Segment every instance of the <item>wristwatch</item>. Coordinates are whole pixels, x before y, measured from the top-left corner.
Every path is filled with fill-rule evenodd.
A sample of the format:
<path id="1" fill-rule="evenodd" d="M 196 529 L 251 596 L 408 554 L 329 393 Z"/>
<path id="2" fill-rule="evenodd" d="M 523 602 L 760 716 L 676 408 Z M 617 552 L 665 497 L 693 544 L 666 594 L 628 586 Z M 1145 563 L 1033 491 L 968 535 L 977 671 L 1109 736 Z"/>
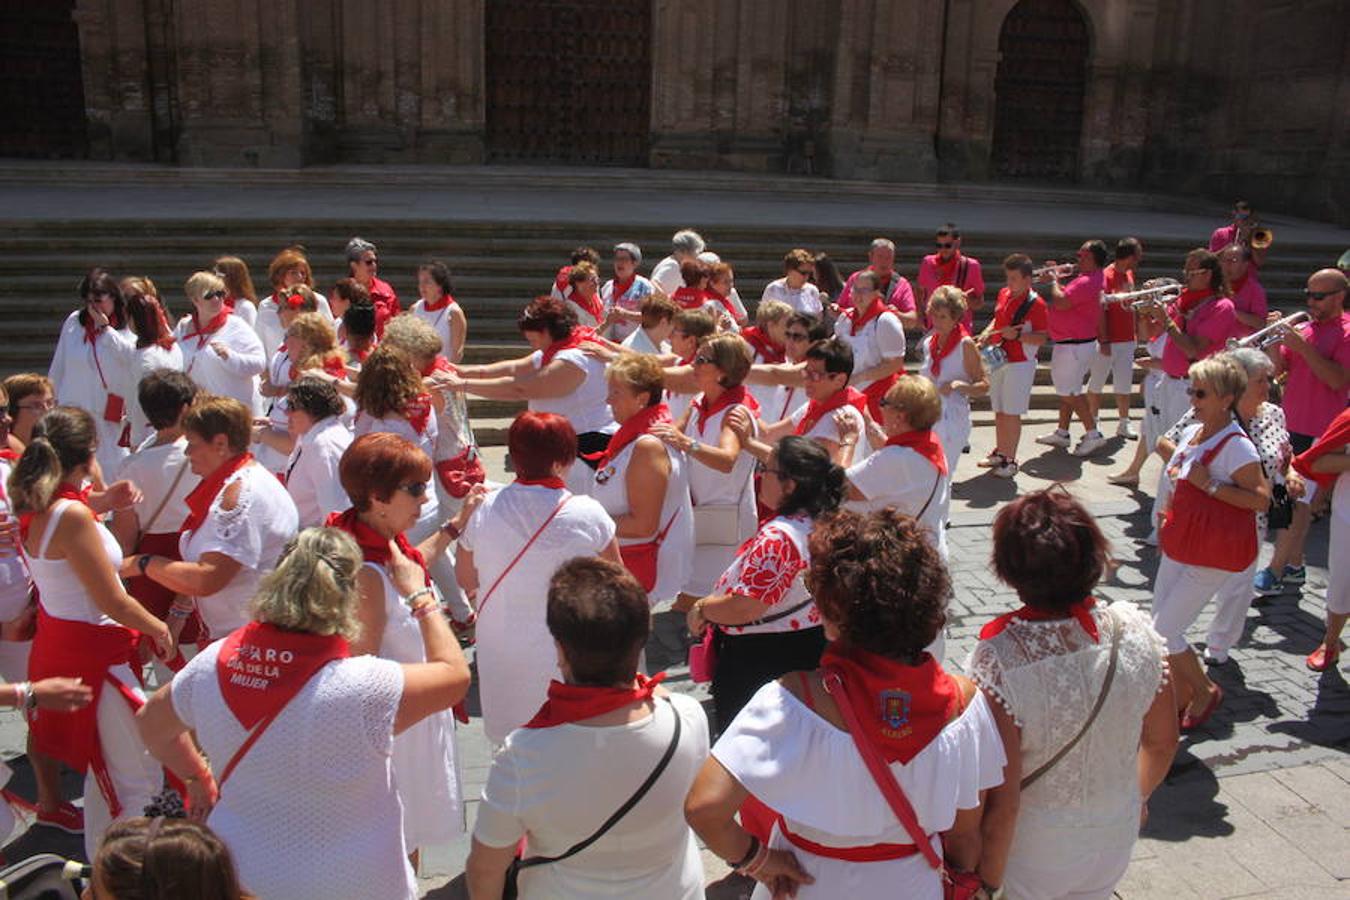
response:
<path id="1" fill-rule="evenodd" d="M 1207 484 L 1205 488 L 1206 493 L 1211 497 L 1216 496 L 1218 490 L 1222 488 L 1223 483 L 1217 479 L 1211 479 Z"/>
<path id="2" fill-rule="evenodd" d="M 461 531 L 455 524 L 453 519 L 449 519 L 441 527 L 441 531 L 443 532 L 453 540 L 457 540 L 461 535 Z"/>
<path id="3" fill-rule="evenodd" d="M 146 577 L 148 574 L 148 567 L 153 556 L 149 554 L 144 554 L 139 557 L 137 561 L 137 566 L 141 575 Z"/>

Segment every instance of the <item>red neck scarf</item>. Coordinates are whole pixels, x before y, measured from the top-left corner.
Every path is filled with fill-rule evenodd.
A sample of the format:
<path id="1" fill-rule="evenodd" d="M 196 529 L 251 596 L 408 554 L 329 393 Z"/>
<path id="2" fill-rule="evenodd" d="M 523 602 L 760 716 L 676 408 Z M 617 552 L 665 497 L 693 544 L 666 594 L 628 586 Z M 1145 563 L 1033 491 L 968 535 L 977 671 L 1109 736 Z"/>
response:
<path id="1" fill-rule="evenodd" d="M 192 313 L 191 320 L 195 329 L 183 336 L 185 341 L 194 338 L 198 338 L 197 349 L 204 347 L 211 336 L 222 328 L 230 314 L 229 309 L 224 309 L 204 326 L 201 325 L 196 312 Z"/>
<path id="2" fill-rule="evenodd" d="M 87 506 L 92 487 L 87 487 L 80 489 L 66 482 L 61 482 L 57 487 L 53 495 L 52 502 L 61 499 L 74 500 Z M 38 513 L 34 511 L 19 514 L 20 536 L 21 541 L 26 541 L 31 523 Z M 6 453 L 13 453 L 6 449 Z M 5 458 L 16 458 L 12 456 Z"/>
<path id="3" fill-rule="evenodd" d="M 765 364 L 781 364 L 786 361 L 785 347 L 772 341 L 767 332 L 756 326 L 752 326 L 742 330 L 740 336 L 754 349 Z"/>
<path id="4" fill-rule="evenodd" d="M 1313 480 L 1323 489 L 1330 489 L 1339 477 L 1337 473 L 1325 473 L 1313 471 L 1312 466 L 1317 459 L 1328 453 L 1341 451 L 1350 440 L 1350 408 L 1346 408 L 1334 419 L 1323 434 L 1303 453 L 1293 459 L 1293 468 L 1302 475 Z"/>
<path id="5" fill-rule="evenodd" d="M 575 289 L 568 297 L 570 301 L 588 313 L 596 322 L 597 326 L 604 320 L 604 303 L 598 292 L 588 298 Z"/>
<path id="6" fill-rule="evenodd" d="M 890 309 L 879 292 L 877 297 L 865 313 L 856 307 L 844 312 L 849 317 L 851 325 L 850 336 L 855 336 L 870 322 L 876 319 Z"/>
<path id="7" fill-rule="evenodd" d="M 662 672 L 650 678 L 640 673 L 636 674 L 633 687 L 619 688 L 573 685 L 554 680 L 548 686 L 547 699 L 533 718 L 523 726 L 529 728 L 545 728 L 590 719 L 652 698 L 656 687 L 664 680 L 666 673 Z"/>
<path id="8" fill-rule="evenodd" d="M 223 302 L 224 309 L 229 312 L 233 313 L 236 307 L 237 301 L 236 297 L 231 294 L 227 294 L 224 299 Z"/>
<path id="9" fill-rule="evenodd" d="M 839 672 L 846 697 L 835 697 L 836 703 L 848 702 L 887 762 L 907 763 L 936 737 L 962 707 L 963 690 L 930 654 L 924 653 L 919 665 L 910 665 L 836 641 L 827 646 L 821 657 L 821 670 Z"/>
<path id="10" fill-rule="evenodd" d="M 808 434 L 824 416 L 846 405 L 854 405 L 861 413 L 867 405 L 867 396 L 851 387 L 846 387 L 823 401 L 809 400 L 804 417 L 795 429 L 795 434 L 802 436 Z"/>
<path id="11" fill-rule="evenodd" d="M 83 326 L 84 330 L 83 342 L 91 345 L 95 344 L 98 338 L 107 326 L 96 326 L 92 322 Z"/>
<path id="12" fill-rule="evenodd" d="M 322 357 L 320 364 L 321 370 L 330 375 L 340 379 L 346 377 L 346 365 L 340 354 L 332 353 Z M 289 379 L 294 382 L 301 374 L 303 370 L 294 361 L 289 368 Z"/>
<path id="13" fill-rule="evenodd" d="M 250 730 L 261 721 L 278 713 L 327 662 L 351 656 L 348 642 L 339 635 L 322 635 L 286 630 L 270 624 L 254 621 L 236 630 L 223 639 L 216 666 L 219 687 L 227 706 L 242 726 Z"/>
<path id="14" fill-rule="evenodd" d="M 684 310 L 700 310 L 706 301 L 705 292 L 695 287 L 684 286 L 677 289 L 670 298 Z"/>
<path id="15" fill-rule="evenodd" d="M 432 582 L 425 559 L 419 550 L 410 543 L 405 534 L 400 532 L 391 539 L 382 536 L 372 528 L 360 520 L 354 507 L 340 513 L 330 513 L 324 523 L 326 527 L 332 527 L 345 531 L 355 539 L 362 552 L 364 560 L 386 568 L 392 558 L 391 541 L 405 557 L 418 565 L 423 571 L 425 585 L 430 586 Z"/>
<path id="16" fill-rule="evenodd" d="M 1024 606 L 993 619 L 982 628 L 979 635 L 979 640 L 987 640 L 1001 633 L 1013 619 L 1027 621 L 1052 621 L 1073 617 L 1094 641 L 1099 643 L 1099 631 L 1095 620 L 1090 613 L 1096 602 L 1094 598 L 1088 597 L 1071 605 L 1068 610 L 1068 614 L 1064 615 L 1037 610 Z"/>
<path id="17" fill-rule="evenodd" d="M 559 293 L 567 296 L 570 284 L 570 276 L 572 269 L 572 265 L 566 265 L 561 267 L 556 274 L 554 286 Z"/>
<path id="18" fill-rule="evenodd" d="M 577 325 L 566 338 L 552 343 L 542 351 L 540 369 L 547 367 L 554 357 L 561 351 L 578 347 L 584 342 L 595 338 L 595 332 L 593 328 Z"/>
<path id="19" fill-rule="evenodd" d="M 668 406 L 663 402 L 642 409 L 625 421 L 611 437 L 605 450 L 595 457 L 597 471 L 615 459 L 626 447 L 651 430 L 654 425 L 672 423 Z"/>
<path id="20" fill-rule="evenodd" d="M 17 461 L 21 454 L 20 454 L 8 446 L 0 448 L 0 460 Z"/>
<path id="21" fill-rule="evenodd" d="M 442 295 L 434 302 L 424 302 L 424 310 L 428 312 L 436 312 L 449 307 L 456 305 L 456 302 L 452 295 L 447 293 Z"/>
<path id="22" fill-rule="evenodd" d="M 616 278 L 614 279 L 611 291 L 611 299 L 616 302 L 627 293 L 635 282 L 637 277 L 636 272 L 627 281 L 621 282 Z"/>
<path id="23" fill-rule="evenodd" d="M 402 414 L 419 436 L 424 435 L 429 425 L 432 409 L 432 398 L 429 393 L 423 392 L 418 394 L 404 405 Z"/>
<path id="24" fill-rule="evenodd" d="M 940 374 L 942 361 L 949 356 L 960 346 L 962 341 L 969 334 L 963 324 L 958 323 L 949 334 L 945 342 L 939 345 L 939 336 L 935 331 L 928 339 L 931 371 L 936 379 Z"/>
<path id="25" fill-rule="evenodd" d="M 443 355 L 437 355 L 427 366 L 422 369 L 420 373 L 424 378 L 432 376 L 438 371 L 447 372 L 454 372 L 455 368 Z"/>
<path id="26" fill-rule="evenodd" d="M 255 459 L 251 453 L 245 452 L 223 461 L 210 475 L 204 477 L 185 499 L 191 513 L 180 528 L 180 533 L 187 534 L 193 532 L 203 524 L 216 497 L 221 493 L 227 479 Z"/>
<path id="27" fill-rule="evenodd" d="M 940 254 L 934 254 L 934 263 L 940 286 L 953 284 L 959 262 L 961 257 L 960 252 L 956 251 L 948 261 L 943 261 Z"/>
<path id="28" fill-rule="evenodd" d="M 354 348 L 349 340 L 347 345 L 349 354 L 355 358 L 357 362 L 363 363 L 375 348 L 376 344 L 373 340 L 363 347 L 359 348 Z"/>
<path id="29" fill-rule="evenodd" d="M 744 405 L 753 412 L 757 413 L 759 408 L 758 404 L 748 392 L 744 385 L 738 385 L 724 391 L 717 400 L 710 403 L 705 395 L 700 395 L 698 401 L 693 404 L 696 426 L 701 437 L 704 433 L 705 424 L 708 420 L 721 411 L 731 406 L 738 404 Z"/>
<path id="30" fill-rule="evenodd" d="M 714 290 L 710 289 L 704 292 L 703 297 L 704 301 L 715 301 L 721 304 L 733 321 L 737 320 L 737 311 L 731 302 L 729 297 L 720 294 Z"/>
<path id="31" fill-rule="evenodd" d="M 516 484 L 531 486 L 541 486 L 560 490 L 565 488 L 565 482 L 561 477 L 553 476 L 537 479 L 530 479 L 518 477 L 514 480 Z"/>
<path id="32" fill-rule="evenodd" d="M 1174 307 L 1175 313 L 1174 318 L 1180 317 L 1179 324 L 1184 324 L 1184 320 L 1188 318 L 1200 307 L 1216 295 L 1213 291 L 1207 288 L 1200 290 L 1183 290 L 1179 296 Z"/>
<path id="33" fill-rule="evenodd" d="M 888 438 L 884 446 L 891 447 L 909 447 L 930 462 L 939 473 L 944 476 L 948 474 L 948 465 L 944 450 L 930 428 L 921 430 L 913 430 Z"/>

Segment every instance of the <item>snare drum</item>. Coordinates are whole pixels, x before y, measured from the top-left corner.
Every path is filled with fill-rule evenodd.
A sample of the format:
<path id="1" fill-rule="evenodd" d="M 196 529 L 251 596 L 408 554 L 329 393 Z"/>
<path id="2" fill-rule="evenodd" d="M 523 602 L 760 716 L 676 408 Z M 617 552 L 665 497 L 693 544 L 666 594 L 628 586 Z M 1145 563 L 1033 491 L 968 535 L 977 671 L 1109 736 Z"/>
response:
<path id="1" fill-rule="evenodd" d="M 991 344 L 980 347 L 980 354 L 983 360 L 986 370 L 991 374 L 999 369 L 1008 362 L 1007 355 L 1001 345 L 995 345 Z"/>

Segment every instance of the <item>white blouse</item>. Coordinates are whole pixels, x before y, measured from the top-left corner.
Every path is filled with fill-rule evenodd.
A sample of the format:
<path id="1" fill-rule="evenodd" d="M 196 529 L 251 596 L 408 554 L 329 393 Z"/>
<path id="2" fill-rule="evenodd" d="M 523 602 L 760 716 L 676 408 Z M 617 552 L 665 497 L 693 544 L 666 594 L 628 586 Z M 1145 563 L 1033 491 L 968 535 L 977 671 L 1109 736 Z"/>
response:
<path id="1" fill-rule="evenodd" d="M 580 369 L 586 378 L 573 392 L 561 397 L 532 399 L 528 405 L 531 410 L 539 412 L 551 412 L 567 417 L 578 435 L 590 432 L 612 432 L 617 429 L 607 403 L 606 365 L 605 361 L 589 356 L 576 347 L 557 352 L 554 359 Z M 531 357 L 531 364 L 537 370 L 541 368 L 542 351 L 535 351 Z"/>
<path id="2" fill-rule="evenodd" d="M 275 294 L 271 294 L 260 302 L 253 327 L 265 350 L 268 361 L 285 341 L 285 331 L 280 322 Z M 317 311 L 325 317 L 336 328 L 336 321 L 327 298 L 316 291 Z"/>
<path id="3" fill-rule="evenodd" d="M 126 454 L 126 448 L 119 446 L 127 405 L 136 403 L 135 397 L 124 395 L 135 341 L 128 331 L 105 327 L 98 331 L 93 343 L 86 341 L 84 328 L 78 321 L 78 311 L 70 314 L 63 325 L 48 373 L 57 403 L 83 408 L 93 416 L 98 433 L 97 459 L 104 473 L 115 471 Z M 122 396 L 123 411 L 114 421 L 106 418 L 110 395 Z"/>
<path id="4" fill-rule="evenodd" d="M 201 478 L 192 472 L 185 454 L 186 438 L 181 437 L 169 443 L 156 446 L 152 434 L 123 463 L 116 475 L 117 480 L 126 479 L 135 484 L 142 491 L 142 499 L 134 506 L 140 529 L 144 534 L 160 534 L 177 533 L 189 514 L 186 497 L 199 483 Z"/>
<path id="5" fill-rule="evenodd" d="M 240 564 L 240 568 L 225 586 L 210 596 L 196 598 L 198 613 L 212 640 L 216 640 L 250 621 L 249 605 L 264 574 L 274 568 L 285 544 L 298 531 L 298 516 L 295 505 L 278 479 L 259 464 L 249 463 L 231 475 L 214 500 L 202 525 L 193 532 L 184 533 L 180 539 L 180 549 L 183 560 L 197 563 L 206 553 L 220 553 Z M 238 482 L 241 488 L 234 508 L 226 511 L 221 505 L 228 488 Z"/>
<path id="6" fill-rule="evenodd" d="M 807 516 L 779 516 L 764 524 L 749 543 L 736 554 L 731 565 L 716 582 L 713 594 L 735 594 L 754 598 L 764 604 L 759 618 L 778 616 L 774 621 L 733 626 L 717 626 L 731 635 L 787 632 L 821 626 L 819 610 L 811 599 L 803 578 L 810 563 L 808 539 L 814 523 Z"/>
<path id="7" fill-rule="evenodd" d="M 601 289 L 601 297 L 607 312 L 612 309 L 617 308 L 634 313 L 640 312 L 642 304 L 653 292 L 653 283 L 644 276 L 635 275 L 633 281 L 626 291 L 618 297 L 614 297 L 615 280 L 611 278 L 604 283 Z M 613 339 L 622 341 L 636 330 L 640 330 L 640 324 L 635 322 L 619 321 L 612 326 L 611 335 Z"/>
<path id="8" fill-rule="evenodd" d="M 847 478 L 867 499 L 859 501 L 850 500 L 845 503 L 848 508 L 867 513 L 892 506 L 904 514 L 915 517 L 927 528 L 944 560 L 949 557 L 945 526 L 948 518 L 950 499 L 950 477 L 939 474 L 930 462 L 910 447 L 884 446 L 847 469 Z"/>
<path id="9" fill-rule="evenodd" d="M 822 316 L 823 308 L 820 292 L 816 285 L 806 282 L 800 288 L 792 289 L 787 286 L 786 278 L 780 278 L 769 283 L 764 290 L 760 301 L 777 300 L 785 303 L 796 312 L 818 317 Z"/>
<path id="10" fill-rule="evenodd" d="M 341 512 L 350 506 L 350 501 L 340 482 L 339 473 L 340 460 L 353 440 L 353 435 L 337 417 L 328 417 L 317 422 L 297 441 L 287 461 L 285 472 L 285 487 L 297 507 L 300 529 L 323 524 L 329 512 Z"/>
<path id="11" fill-rule="evenodd" d="M 183 357 L 183 369 L 203 391 L 237 399 L 253 411 L 258 387 L 258 376 L 265 370 L 267 357 L 258 335 L 237 315 L 229 315 L 220 329 L 213 334 L 187 338 L 195 329 L 191 317 L 181 320 L 175 334 Z M 213 342 L 226 346 L 228 356 L 222 359 L 212 346 Z"/>
<path id="12" fill-rule="evenodd" d="M 906 351 L 906 338 L 900 318 L 893 310 L 887 309 L 878 316 L 870 320 L 854 336 L 852 320 L 845 316 L 840 316 L 835 323 L 835 334 L 840 340 L 849 345 L 853 352 L 853 372 L 856 379 L 858 373 L 890 360 L 903 359 Z M 872 382 L 853 380 L 850 385 L 860 391 L 865 390 Z"/>
<path id="13" fill-rule="evenodd" d="M 139 384 L 146 376 L 159 369 L 184 370 L 183 354 L 176 340 L 170 347 L 166 348 L 154 343 L 144 347 L 132 347 L 124 375 L 126 380 L 122 393 L 126 399 L 126 411 L 131 424 L 130 445 L 136 448 L 155 434 L 138 399 Z"/>

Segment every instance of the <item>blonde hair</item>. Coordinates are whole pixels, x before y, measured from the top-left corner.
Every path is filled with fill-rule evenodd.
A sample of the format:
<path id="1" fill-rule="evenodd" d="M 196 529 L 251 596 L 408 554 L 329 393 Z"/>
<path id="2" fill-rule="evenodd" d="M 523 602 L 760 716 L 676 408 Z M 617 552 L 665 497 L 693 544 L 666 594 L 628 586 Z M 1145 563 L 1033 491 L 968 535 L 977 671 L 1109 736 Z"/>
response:
<path id="1" fill-rule="evenodd" d="M 306 312 L 297 316 L 286 330 L 287 336 L 293 336 L 304 342 L 308 350 L 308 355 L 301 359 L 295 361 L 298 369 L 303 370 L 321 367 L 326 359 L 336 356 L 346 362 L 345 354 L 336 346 L 336 334 L 332 325 L 322 314 L 315 312 Z"/>
<path id="2" fill-rule="evenodd" d="M 1231 396 L 1234 403 L 1245 393 L 1248 379 L 1247 373 L 1235 360 L 1225 355 L 1216 355 L 1194 362 L 1188 370 L 1188 376 L 1192 384 L 1202 383 L 1209 386 L 1220 396 Z"/>
<path id="3" fill-rule="evenodd" d="M 388 320 L 381 342 L 403 351 L 414 360 L 432 360 L 444 349 L 442 340 L 433 327 L 423 319 L 415 315 L 405 313 Z"/>
<path id="4" fill-rule="evenodd" d="M 34 427 L 32 438 L 15 464 L 7 483 L 11 506 L 15 513 L 45 511 L 51 504 L 54 495 L 65 474 L 91 460 L 97 448 L 97 431 L 93 417 L 84 408 L 61 406 L 46 412 Z"/>
<path id="5" fill-rule="evenodd" d="M 205 271 L 198 271 L 189 277 L 184 285 L 184 293 L 194 303 L 201 300 L 208 293 L 215 291 L 226 291 L 226 286 L 224 280 L 213 272 Z"/>
<path id="6" fill-rule="evenodd" d="M 722 373 L 719 383 L 724 387 L 730 388 L 741 384 L 749 372 L 753 357 L 753 351 L 745 340 L 733 333 L 722 333 L 703 339 L 699 344 L 699 352 L 705 354 Z"/>
<path id="7" fill-rule="evenodd" d="M 757 325 L 762 328 L 790 317 L 794 312 L 793 308 L 784 302 L 776 300 L 764 300 L 758 306 L 755 313 L 755 320 Z"/>
<path id="8" fill-rule="evenodd" d="M 247 264 L 237 256 L 221 256 L 214 261 L 214 268 L 226 283 L 227 289 L 234 297 L 247 299 L 257 304 L 257 297 Z"/>
<path id="9" fill-rule="evenodd" d="M 648 406 L 654 406 L 663 401 L 664 371 L 657 358 L 651 355 L 633 352 L 624 352 L 607 367 L 606 378 L 612 383 L 618 383 L 637 393 L 647 392 L 648 396 Z"/>
<path id="10" fill-rule="evenodd" d="M 938 422 L 942 413 L 942 401 L 937 389 L 929 379 L 921 377 L 902 377 L 888 390 L 885 396 L 886 403 L 905 413 L 907 423 L 911 429 L 920 431 L 930 429 Z"/>
<path id="11" fill-rule="evenodd" d="M 288 542 L 275 569 L 263 577 L 251 605 L 251 611 L 255 619 L 283 628 L 319 635 L 339 635 L 351 640 L 360 633 L 356 612 L 359 596 L 356 579 L 363 560 L 360 549 L 353 538 L 340 529 L 310 526 Z"/>
<path id="12" fill-rule="evenodd" d="M 947 312 L 955 322 L 959 322 L 963 319 L 967 309 L 967 304 L 965 296 L 962 290 L 952 285 L 944 285 L 935 289 L 928 299 L 927 307 L 930 314 L 935 309 L 941 309 Z"/>

